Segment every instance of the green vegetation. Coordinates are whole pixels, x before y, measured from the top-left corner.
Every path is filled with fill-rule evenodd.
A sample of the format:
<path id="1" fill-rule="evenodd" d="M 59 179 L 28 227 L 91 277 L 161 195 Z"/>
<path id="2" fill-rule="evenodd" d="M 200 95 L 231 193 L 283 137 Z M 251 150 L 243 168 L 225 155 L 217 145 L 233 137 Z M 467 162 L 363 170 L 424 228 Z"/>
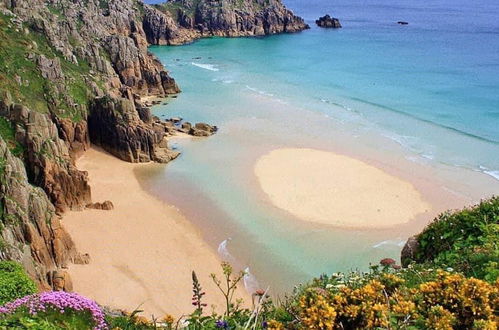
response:
<path id="1" fill-rule="evenodd" d="M 86 314 L 71 312 L 60 313 L 59 311 L 51 310 L 42 314 L 33 315 L 29 314 L 25 309 L 16 313 L 0 319 L 0 329 L 27 329 L 50 330 L 70 329 L 74 330 L 85 329 L 93 329 L 88 325 L 92 324 L 90 317 Z"/>
<path id="2" fill-rule="evenodd" d="M 22 156 L 24 152 L 23 146 L 15 140 L 15 130 L 11 122 L 4 118 L 0 116 L 0 135 L 7 144 L 12 154 L 18 157 Z"/>
<path id="3" fill-rule="evenodd" d="M 90 66 L 83 60 L 78 58 L 78 65 L 65 59 L 62 54 L 50 47 L 44 35 L 34 31 L 28 26 L 19 26 L 11 21 L 11 17 L 0 14 L 0 85 L 3 90 L 10 93 L 14 102 L 25 105 L 33 110 L 44 113 L 52 113 L 63 118 L 70 118 L 76 121 L 82 119 L 81 105 L 86 105 L 89 98 L 89 91 L 85 78 L 89 76 Z M 36 57 L 42 55 L 50 59 L 59 58 L 64 77 L 60 78 L 63 82 L 53 82 L 43 77 L 36 63 Z M 61 8 L 49 7 L 52 13 L 59 12 Z"/>
<path id="4" fill-rule="evenodd" d="M 444 213 L 435 219 L 417 238 L 419 247 L 415 262 L 420 263 L 427 263 L 435 267 L 445 268 L 450 267 L 466 275 L 493 282 L 497 280 L 499 276 L 499 197 L 494 197 L 471 208 L 467 208 L 460 211 Z"/>
<path id="5" fill-rule="evenodd" d="M 0 261 L 0 305 L 13 300 L 36 292 L 36 287 L 34 283 L 25 272 L 21 265 L 11 261 Z"/>
<path id="6" fill-rule="evenodd" d="M 499 199 L 494 197 L 471 208 L 443 214 L 436 218 L 418 237 L 421 246 L 416 262 L 403 269 L 393 259 L 383 259 L 380 266 L 372 266 L 368 272 L 335 273 L 331 275 L 323 275 L 304 285 L 297 286 L 291 294 L 275 302 L 267 293 L 268 290 L 257 290 L 252 296 L 252 308 L 245 308 L 241 301 L 234 298 L 234 293 L 241 283 L 244 273 L 235 273 L 228 263 L 222 263 L 222 279 L 212 274 L 212 280 L 226 301 L 226 306 L 221 313 L 207 312 L 206 295 L 196 274 L 192 273 L 193 290 L 192 303 L 194 312 L 178 319 L 168 314 L 159 319 L 148 319 L 140 315 L 141 310 L 119 316 L 107 315 L 105 321 L 109 327 L 130 330 L 147 329 L 269 329 L 273 330 L 292 329 L 438 329 L 446 330 L 469 329 L 496 330 L 499 319 L 499 281 L 497 277 L 497 227 Z M 40 329 L 50 329 L 59 327 L 79 329 L 93 322 L 77 313 L 51 314 L 38 318 L 22 310 L 15 314 L 0 316 L 0 326 L 27 328 L 27 324 L 35 324 Z"/>

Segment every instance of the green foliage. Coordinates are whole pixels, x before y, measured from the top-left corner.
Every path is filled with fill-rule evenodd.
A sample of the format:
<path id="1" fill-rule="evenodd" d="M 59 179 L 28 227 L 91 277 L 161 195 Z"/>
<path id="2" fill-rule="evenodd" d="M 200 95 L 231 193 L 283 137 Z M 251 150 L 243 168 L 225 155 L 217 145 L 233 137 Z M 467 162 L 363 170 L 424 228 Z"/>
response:
<path id="1" fill-rule="evenodd" d="M 23 269 L 22 266 L 15 262 L 11 261 L 0 261 L 0 306 L 8 302 L 36 292 L 37 290 L 35 283 L 30 279 Z"/>
<path id="2" fill-rule="evenodd" d="M 71 329 L 69 330 L 92 329 L 93 322 L 91 318 L 90 313 L 86 312 L 66 311 L 63 314 L 56 310 L 50 309 L 43 313 L 39 313 L 36 315 L 32 315 L 26 310 L 21 310 L 11 315 L 7 315 L 4 317 L 0 318 L 0 329 L 27 329 L 48 330 Z"/>
<path id="3" fill-rule="evenodd" d="M 239 283 L 243 278 L 245 274 L 244 272 L 240 272 L 234 275 L 232 266 L 228 262 L 223 262 L 222 265 L 223 276 L 224 274 L 223 280 L 219 280 L 215 274 L 211 274 L 211 278 L 222 294 L 224 296 L 226 304 L 226 310 L 225 315 L 227 316 L 231 315 L 232 309 L 234 308 L 233 297 Z M 236 301 L 236 309 L 239 304 Z"/>
<path id="4" fill-rule="evenodd" d="M 419 263 L 429 263 L 441 267 L 451 267 L 467 275 L 493 282 L 499 277 L 499 197 L 494 197 L 473 207 L 454 212 L 446 212 L 437 217 L 418 237 L 419 246 L 415 261 Z"/>
<path id="5" fill-rule="evenodd" d="M 19 157 L 23 155 L 24 149 L 22 145 L 15 140 L 15 130 L 11 122 L 6 119 L 7 118 L 0 117 L 0 135 L 8 145 L 9 149 L 13 155 Z"/>
<path id="6" fill-rule="evenodd" d="M 78 59 L 78 65 L 67 60 L 57 51 L 50 46 L 45 36 L 33 30 L 28 26 L 18 26 L 12 22 L 9 16 L 0 14 L 0 88 L 11 93 L 14 102 L 25 105 L 33 110 L 44 113 L 51 112 L 62 118 L 70 118 L 76 121 L 81 120 L 82 116 L 81 110 L 78 105 L 87 105 L 89 91 L 86 80 L 90 70 L 89 64 L 82 59 Z M 39 54 L 51 59 L 59 58 L 64 76 L 63 81 L 51 81 L 43 77 L 36 63 L 36 58 Z M 59 20 L 65 19 L 61 12 L 61 8 L 49 6 L 49 11 Z M 69 44 L 75 44 L 76 40 L 72 39 Z"/>
<path id="7" fill-rule="evenodd" d="M 106 316 L 106 321 L 111 329 L 134 330 L 143 330 L 156 329 L 154 322 L 151 322 L 143 317 L 138 315 L 143 311 L 139 310 L 136 310 L 128 315 L 118 316 Z"/>

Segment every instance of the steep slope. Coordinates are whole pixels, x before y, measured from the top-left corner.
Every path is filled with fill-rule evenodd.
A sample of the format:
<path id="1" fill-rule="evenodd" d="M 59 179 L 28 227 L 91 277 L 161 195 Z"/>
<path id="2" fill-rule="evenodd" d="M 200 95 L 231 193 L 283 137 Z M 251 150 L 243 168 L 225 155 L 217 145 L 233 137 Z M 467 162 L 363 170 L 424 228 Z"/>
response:
<path id="1" fill-rule="evenodd" d="M 139 110 L 145 118 L 151 117 L 148 109 L 141 108 L 140 96 L 152 95 L 163 96 L 180 90 L 157 59 L 147 52 L 147 42 L 142 26 L 143 4 L 134 0 L 90 0 L 84 1 L 50 0 L 46 1 L 36 0 L 18 1 L 0 0 L 0 106 L 1 170 L 0 205 L 1 231 L 0 259 L 13 259 L 21 262 L 42 287 L 49 287 L 52 273 L 74 260 L 84 262 L 77 253 L 71 240 L 59 223 L 58 215 L 69 209 L 80 209 L 92 201 L 87 175 L 75 167 L 74 159 L 88 148 L 91 142 L 98 144 L 124 160 L 138 162 L 153 160 L 167 162 L 178 154 L 168 149 L 165 138 L 167 129 L 153 129 L 153 122 L 140 120 Z M 104 134 L 104 132 L 120 132 L 123 134 Z M 94 123 L 90 132 L 88 122 Z"/>

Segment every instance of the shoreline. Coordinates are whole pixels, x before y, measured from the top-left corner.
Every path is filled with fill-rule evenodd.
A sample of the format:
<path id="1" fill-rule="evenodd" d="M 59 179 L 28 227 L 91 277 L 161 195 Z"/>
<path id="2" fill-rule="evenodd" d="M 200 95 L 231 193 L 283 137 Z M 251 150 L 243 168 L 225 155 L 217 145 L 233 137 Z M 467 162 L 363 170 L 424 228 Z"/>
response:
<path id="1" fill-rule="evenodd" d="M 99 210 L 70 211 L 63 216 L 62 223 L 73 239 L 78 250 L 82 253 L 90 253 L 90 263 L 86 265 L 71 265 L 69 270 L 74 286 L 74 290 L 105 305 L 129 311 L 136 309 L 145 310 L 144 314 L 160 317 L 167 313 L 177 316 L 192 312 L 191 297 L 192 286 L 191 271 L 195 270 L 203 288 L 207 292 L 206 301 L 209 305 L 214 304 L 223 308 L 222 297 L 208 275 L 212 273 L 221 274 L 220 264 L 221 260 L 214 250 L 202 238 L 199 229 L 195 228 L 181 213 L 178 209 L 159 200 L 142 189 L 134 173 L 135 168 L 149 165 L 126 163 L 92 146 L 77 162 L 78 168 L 88 172 L 94 203 L 109 200 L 115 205 L 113 211 Z M 238 293 L 248 304 L 249 298 L 241 283 Z"/>

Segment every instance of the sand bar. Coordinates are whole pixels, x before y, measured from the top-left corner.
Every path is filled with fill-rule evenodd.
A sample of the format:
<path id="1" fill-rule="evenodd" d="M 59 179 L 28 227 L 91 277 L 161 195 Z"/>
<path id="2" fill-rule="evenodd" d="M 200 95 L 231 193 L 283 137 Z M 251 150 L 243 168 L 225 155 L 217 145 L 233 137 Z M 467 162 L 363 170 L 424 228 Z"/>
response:
<path id="1" fill-rule="evenodd" d="M 254 171 L 263 190 L 275 206 L 288 212 L 300 219 L 313 222 L 344 227 L 375 228 L 388 227 L 407 222 L 424 212 L 428 212 L 431 208 L 412 184 L 391 175 L 373 166 L 359 160 L 335 153 L 311 149 L 282 148 L 274 150 L 260 158 L 255 165 Z"/>
<path id="2" fill-rule="evenodd" d="M 195 270 L 206 293 L 206 303 L 224 307 L 222 297 L 209 278 L 210 273 L 220 274 L 220 259 L 214 250 L 204 242 L 198 231 L 182 215 L 176 208 L 167 205 L 151 196 L 142 189 L 133 172 L 136 167 L 149 165 L 127 163 L 96 149 L 89 149 L 77 163 L 78 168 L 89 172 L 93 202 L 100 202 L 110 199 L 114 204 L 114 211 L 92 210 L 67 213 L 63 219 L 64 225 L 71 235 L 79 251 L 90 254 L 91 262 L 87 265 L 71 265 L 69 271 L 73 279 L 75 291 L 96 300 L 101 304 L 132 311 L 140 306 L 146 316 L 154 315 L 161 318 L 166 312 L 178 316 L 192 312 L 191 297 L 191 271 Z M 243 296 L 248 302 L 245 291 L 241 288 L 238 296 Z"/>

